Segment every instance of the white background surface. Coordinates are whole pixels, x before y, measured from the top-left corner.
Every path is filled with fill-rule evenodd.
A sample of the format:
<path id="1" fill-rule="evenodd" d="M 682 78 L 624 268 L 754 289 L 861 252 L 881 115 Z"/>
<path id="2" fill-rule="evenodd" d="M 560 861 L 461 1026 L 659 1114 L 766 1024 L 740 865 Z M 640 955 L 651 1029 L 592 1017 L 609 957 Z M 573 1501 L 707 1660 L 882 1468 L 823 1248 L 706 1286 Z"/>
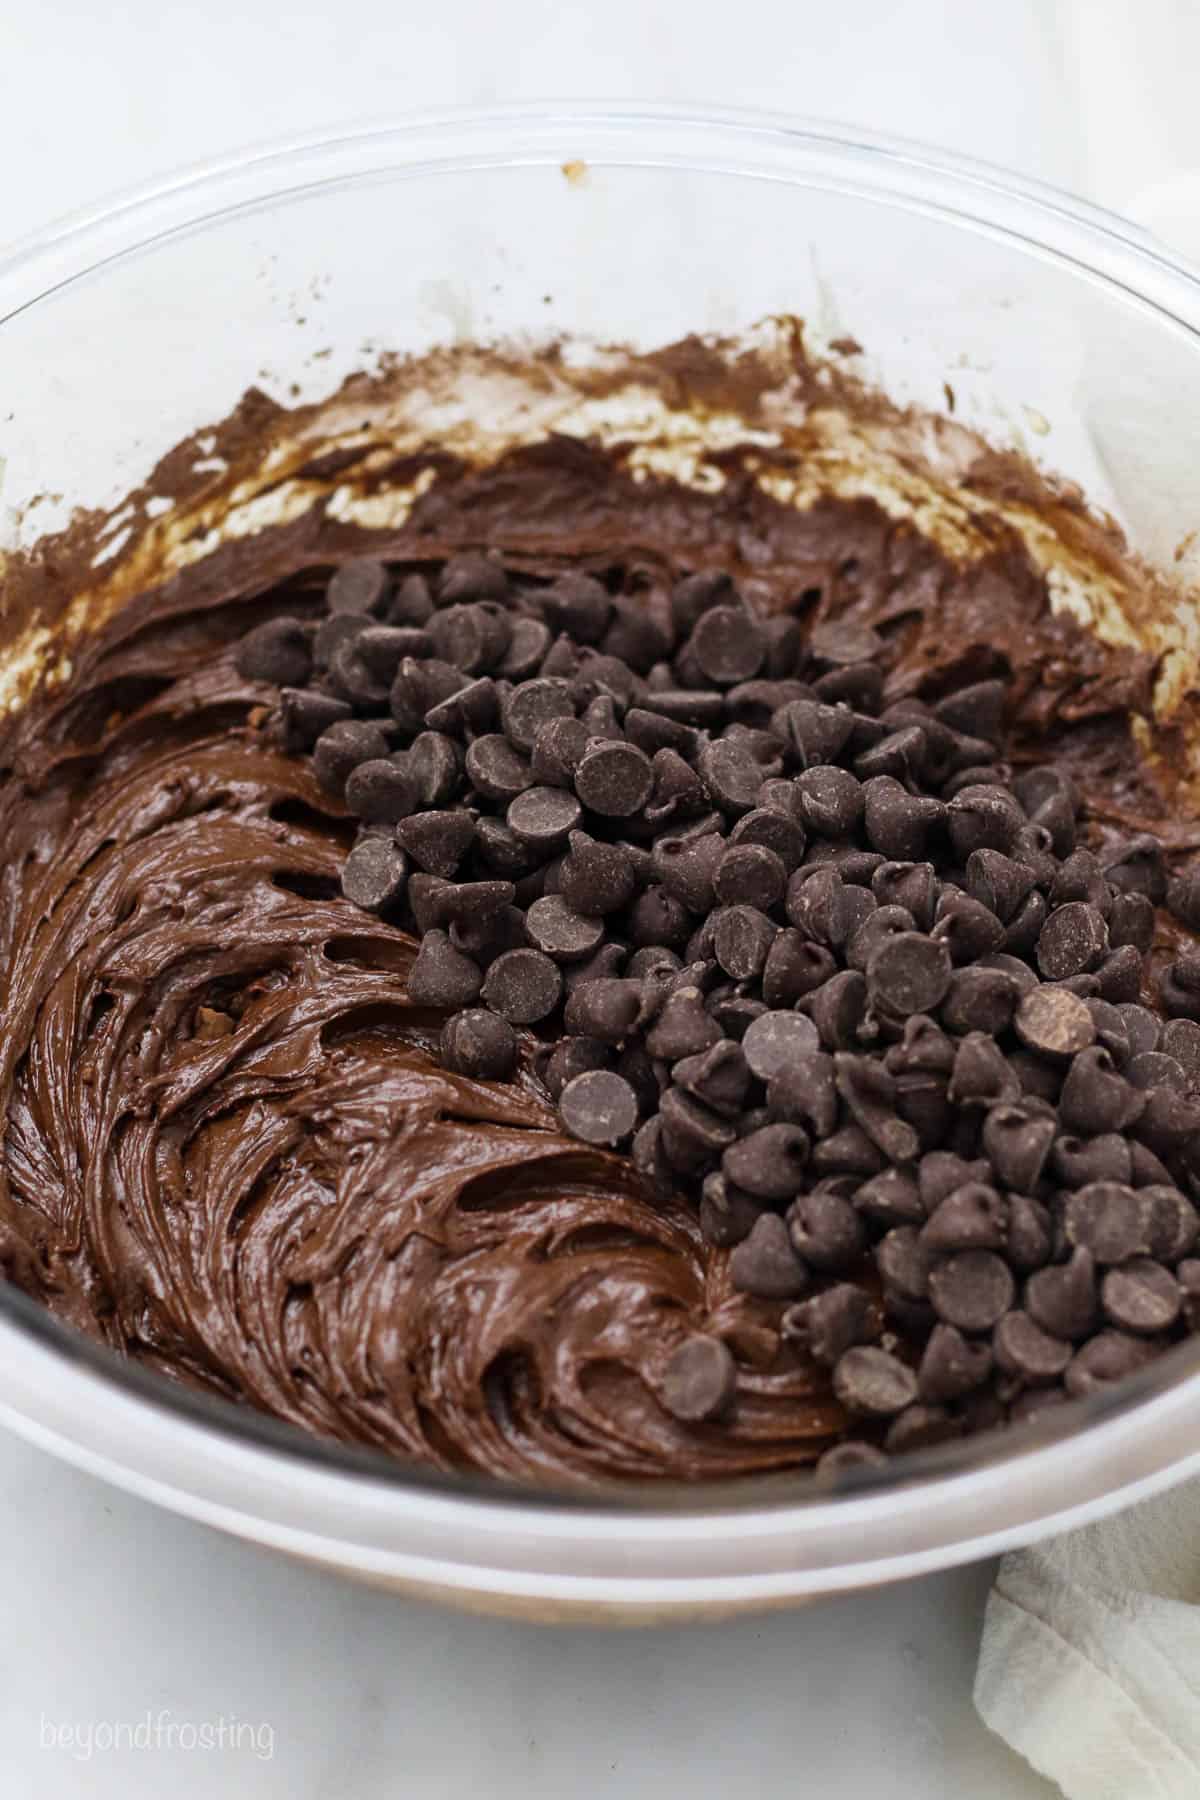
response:
<path id="1" fill-rule="evenodd" d="M 740 1789 L 804 1800 L 1034 1799 L 1051 1791 L 977 1723 L 969 1698 L 987 1566 L 788 1615 L 685 1630 L 597 1635 L 451 1617 L 295 1568 L 132 1502 L 16 1443 L 0 1439 L 0 1795 L 30 1797 L 256 1796 L 324 1800 L 409 1796 L 722 1795 Z M 227 8 L 138 0 L 110 9 L 89 0 L 0 6 L 0 241 L 166 168 L 281 133 L 445 103 L 560 95 L 698 99 L 841 117 L 982 155 L 1125 206 L 1147 188 L 1146 217 L 1171 219 L 1169 175 L 1197 151 L 1169 90 L 1190 60 L 1166 48 L 1185 1 L 1013 0 L 1003 9 L 956 0 L 738 0 L 738 5 L 619 0 L 584 6 L 479 0 L 417 7 L 399 0 Z M 46 1744 L 64 1725 L 135 1724 L 165 1708 L 166 1725 L 241 1720 L 272 1750 L 80 1752 Z"/>

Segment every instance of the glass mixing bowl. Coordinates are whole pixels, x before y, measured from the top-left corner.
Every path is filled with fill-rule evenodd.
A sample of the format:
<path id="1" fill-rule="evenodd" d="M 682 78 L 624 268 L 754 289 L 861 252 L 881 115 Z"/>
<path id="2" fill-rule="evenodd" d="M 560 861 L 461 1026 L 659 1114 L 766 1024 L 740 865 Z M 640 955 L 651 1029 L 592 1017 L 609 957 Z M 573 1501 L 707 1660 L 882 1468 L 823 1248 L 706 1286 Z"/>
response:
<path id="1" fill-rule="evenodd" d="M 44 233 L 0 264 L 0 547 L 27 546 L 81 507 L 111 508 L 182 437 L 225 415 L 252 383 L 285 404 L 322 397 L 377 354 L 501 337 L 592 339 L 650 348 L 692 332 L 730 332 L 772 315 L 800 314 L 816 348 L 851 336 L 866 348 L 860 368 L 898 402 L 943 409 L 1079 483 L 1149 562 L 1186 579 L 1200 572 L 1189 535 L 1200 446 L 1200 281 L 1127 223 L 1058 193 L 983 166 L 821 125 L 682 110 L 548 106 L 430 118 L 277 147 L 181 176 Z M 77 1338 L 7 1284 L 0 1284 L 0 1421 L 59 1455 L 178 1511 L 344 1571 L 451 1599 L 554 1616 L 636 1619 L 777 1603 L 935 1569 L 1092 1519 L 1200 1469 L 1200 1346 L 1182 1345 L 1120 1389 L 1061 1410 L 1039 1426 L 944 1449 L 820 1490 L 804 1475 L 688 1490 L 655 1488 L 580 1500 L 426 1473 L 310 1440 L 274 1422 L 172 1388 Z"/>

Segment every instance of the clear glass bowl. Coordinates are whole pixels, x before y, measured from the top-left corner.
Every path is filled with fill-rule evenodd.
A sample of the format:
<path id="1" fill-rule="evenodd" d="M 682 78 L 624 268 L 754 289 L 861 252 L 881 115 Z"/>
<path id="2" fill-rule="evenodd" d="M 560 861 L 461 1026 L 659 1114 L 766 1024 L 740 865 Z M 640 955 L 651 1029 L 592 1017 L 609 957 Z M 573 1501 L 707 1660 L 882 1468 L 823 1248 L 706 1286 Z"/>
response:
<path id="1" fill-rule="evenodd" d="M 865 347 L 865 373 L 900 402 L 955 413 L 999 443 L 1027 448 L 1116 516 L 1140 555 L 1179 577 L 1200 572 L 1188 540 L 1200 446 L 1200 281 L 1123 220 L 991 168 L 821 125 L 682 110 L 552 105 L 432 118 L 272 148 L 173 179 L 44 233 L 0 264 L 0 546 L 26 545 L 81 506 L 111 508 L 182 437 L 226 415 L 251 383 L 285 403 L 321 398 L 381 350 L 417 352 L 462 340 L 557 335 L 651 348 L 691 332 L 730 332 L 773 314 L 800 314 L 817 345 L 851 335 Z M 928 1454 L 829 1494 L 803 1477 L 580 1500 L 419 1473 L 316 1442 L 259 1417 L 170 1389 L 76 1338 L 17 1292 L 0 1284 L 0 1420 L 76 1463 L 198 1518 L 352 1573 L 474 1603 L 580 1617 L 647 1617 L 775 1603 L 941 1567 L 1086 1520 L 1200 1469 L 1200 1348 L 1182 1345 L 1116 1393 L 1075 1405 L 1041 1426 Z"/>

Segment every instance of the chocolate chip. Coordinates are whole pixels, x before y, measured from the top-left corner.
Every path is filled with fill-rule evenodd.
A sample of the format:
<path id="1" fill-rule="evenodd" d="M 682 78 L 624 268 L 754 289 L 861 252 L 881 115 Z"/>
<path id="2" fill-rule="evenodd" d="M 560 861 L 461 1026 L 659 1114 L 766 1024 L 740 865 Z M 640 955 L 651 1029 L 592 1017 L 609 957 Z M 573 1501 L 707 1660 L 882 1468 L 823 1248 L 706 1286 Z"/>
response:
<path id="1" fill-rule="evenodd" d="M 1168 909 L 1176 919 L 1191 930 L 1200 930 L 1200 864 L 1194 864 L 1170 882 L 1165 898 Z"/>
<path id="2" fill-rule="evenodd" d="M 360 557 L 349 560 L 335 571 L 326 589 L 326 605 L 331 614 L 369 614 L 379 611 L 390 589 L 390 578 L 386 566 L 373 558 Z"/>
<path id="3" fill-rule="evenodd" d="M 528 761 L 515 750 L 503 736 L 491 734 L 478 738 L 467 747 L 465 758 L 466 773 L 478 792 L 488 798 L 503 801 L 510 801 L 531 787 L 534 779 Z"/>
<path id="4" fill-rule="evenodd" d="M 809 1273 L 804 1263 L 794 1250 L 784 1223 L 777 1213 L 764 1212 L 755 1222 L 748 1236 L 734 1249 L 730 1262 L 730 1277 L 735 1288 L 764 1299 L 787 1300 L 797 1298 L 809 1286 Z"/>
<path id="5" fill-rule="evenodd" d="M 1113 897 L 1108 919 L 1109 940 L 1113 949 L 1131 945 L 1144 955 L 1153 945 L 1155 927 L 1155 908 L 1144 895 L 1136 893 L 1118 893 Z"/>
<path id="6" fill-rule="evenodd" d="M 861 1440 L 846 1439 L 821 1454 L 814 1468 L 814 1476 L 824 1483 L 836 1483 L 846 1474 L 865 1469 L 879 1469 L 888 1467 L 889 1458 L 885 1450 Z"/>
<path id="7" fill-rule="evenodd" d="M 698 619 L 689 639 L 688 648 L 702 675 L 717 686 L 729 686 L 750 680 L 762 666 L 766 647 L 763 631 L 754 616 L 740 605 L 710 607 Z"/>
<path id="8" fill-rule="evenodd" d="M 803 826 L 799 820 L 760 804 L 739 819 L 730 834 L 730 844 L 738 846 L 757 845 L 771 852 L 779 861 L 785 872 L 785 878 L 797 868 L 803 859 L 807 845 Z"/>
<path id="9" fill-rule="evenodd" d="M 1200 1218 L 1191 1202 L 1175 1188 L 1165 1184 L 1147 1184 L 1139 1190 L 1140 1195 L 1151 1207 L 1148 1237 L 1149 1250 L 1152 1256 L 1168 1264 L 1174 1264 L 1193 1249 L 1200 1234 Z"/>
<path id="10" fill-rule="evenodd" d="M 823 1052 L 812 1052 L 797 1058 L 794 1067 L 768 1085 L 768 1110 L 773 1118 L 805 1125 L 816 1140 L 828 1138 L 835 1128 L 838 1111 L 838 1100 L 832 1057 Z"/>
<path id="11" fill-rule="evenodd" d="M 1147 1257 L 1138 1257 L 1106 1272 L 1101 1285 L 1101 1304 L 1105 1317 L 1111 1324 L 1139 1335 L 1150 1335 L 1168 1330 L 1179 1316 L 1182 1300 L 1179 1284 L 1163 1265 Z"/>
<path id="12" fill-rule="evenodd" d="M 415 1005 L 450 1010 L 471 1006 L 479 997 L 483 981 L 480 970 L 471 959 L 455 948 L 445 932 L 436 928 L 426 930 L 407 980 L 407 996 Z"/>
<path id="13" fill-rule="evenodd" d="M 845 970 L 834 975 L 802 1002 L 805 1010 L 816 1026 L 823 1046 L 830 1051 L 847 1051 L 855 1044 L 867 1010 L 867 983 L 862 974 L 854 970 Z"/>
<path id="14" fill-rule="evenodd" d="M 698 769 L 715 806 L 727 816 L 737 817 L 754 809 L 759 788 L 764 777 L 764 770 L 753 754 L 737 738 L 723 738 L 702 746 L 698 756 Z"/>
<path id="15" fill-rule="evenodd" d="M 1097 1182 L 1130 1184 L 1132 1172 L 1132 1160 L 1128 1142 L 1117 1133 L 1107 1133 L 1091 1139 L 1087 1139 L 1066 1135 L 1058 1138 L 1053 1147 L 1051 1162 L 1055 1177 L 1067 1189 L 1078 1189 Z"/>
<path id="16" fill-rule="evenodd" d="M 834 839 L 847 838 L 856 828 L 863 814 L 864 802 L 863 789 L 859 780 L 847 770 L 833 765 L 818 765 L 810 767 L 798 776 L 795 784 L 800 803 L 801 819 L 809 830 Z"/>
<path id="17" fill-rule="evenodd" d="M 999 949 L 1005 941 L 1005 929 L 990 909 L 960 890 L 954 890 L 946 887 L 939 898 L 936 920 L 931 933 L 934 940 L 945 944 L 954 963 L 958 965 L 966 964 Z"/>
<path id="18" fill-rule="evenodd" d="M 500 601 L 506 598 L 508 587 L 507 577 L 501 564 L 489 555 L 476 551 L 464 551 L 450 558 L 443 568 L 438 586 L 438 605 L 443 607 L 471 601 L 486 600 Z"/>
<path id="19" fill-rule="evenodd" d="M 609 1046 L 598 1039 L 584 1036 L 571 1036 L 560 1040 L 539 1064 L 541 1077 L 552 1099 L 557 1101 L 565 1086 L 579 1074 L 610 1068 L 612 1054 Z"/>
<path id="20" fill-rule="evenodd" d="M 546 724 L 555 718 L 574 717 L 575 707 L 568 681 L 560 677 L 544 676 L 516 684 L 502 702 L 501 714 L 504 734 L 512 746 L 526 756 L 532 753 L 539 733 Z"/>
<path id="21" fill-rule="evenodd" d="M 1117 1072 L 1110 1053 L 1102 1047 L 1094 1045 L 1075 1055 L 1064 1081 L 1059 1102 L 1062 1123 L 1066 1130 L 1090 1135 L 1109 1130 L 1122 1130 L 1134 1122 L 1145 1107 L 1145 1096 L 1130 1084 Z"/>
<path id="22" fill-rule="evenodd" d="M 822 985 L 835 971 L 836 965 L 830 951 L 808 941 L 794 928 L 788 927 L 773 937 L 762 971 L 763 998 L 769 1007 L 789 1007 Z"/>
<path id="23" fill-rule="evenodd" d="M 920 1146 L 913 1128 L 894 1115 L 895 1080 L 881 1064 L 866 1056 L 840 1052 L 835 1057 L 835 1077 L 839 1093 L 855 1121 L 873 1142 L 894 1162 L 905 1162 L 915 1157 Z"/>
<path id="24" fill-rule="evenodd" d="M 440 1050 L 443 1063 L 453 1072 L 479 1080 L 506 1080 L 511 1076 L 517 1061 L 517 1039 L 510 1024 L 493 1013 L 477 1008 L 458 1013 L 447 1022 L 441 1035 Z"/>
<path id="25" fill-rule="evenodd" d="M 751 1077 L 740 1046 L 727 1040 L 720 1040 L 705 1051 L 679 1060 L 673 1067 L 673 1080 L 701 1102 L 724 1117 L 737 1117 L 742 1111 Z"/>
<path id="26" fill-rule="evenodd" d="M 321 733 L 316 742 L 313 754 L 314 771 L 323 788 L 331 794 L 342 796 L 348 776 L 361 764 L 386 758 L 389 749 L 388 740 L 381 728 L 373 722 L 345 720 L 331 725 Z"/>
<path id="27" fill-rule="evenodd" d="M 867 986 L 871 1002 L 898 1016 L 931 1012 L 941 1003 L 949 989 L 951 974 L 951 958 L 945 944 L 916 932 L 898 934 L 879 946 L 872 956 L 866 972 Z"/>
<path id="28" fill-rule="evenodd" d="M 575 773 L 588 747 L 591 737 L 588 725 L 574 717 L 560 716 L 549 720 L 537 731 L 531 758 L 531 769 L 536 781 L 544 785 L 567 788 L 573 785 Z"/>
<path id="29" fill-rule="evenodd" d="M 938 1405 L 959 1399 L 981 1386 L 991 1373 L 993 1353 L 987 1344 L 968 1339 L 953 1325 L 940 1322 L 932 1330 L 920 1362 L 917 1378 L 919 1398 L 927 1404 Z"/>
<path id="30" fill-rule="evenodd" d="M 1056 1119 L 1038 1110 L 1038 1102 L 1025 1101 L 1017 1104 L 1002 1104 L 992 1107 L 983 1123 L 982 1146 L 1000 1185 L 1021 1193 L 1027 1193 L 1036 1187 L 1056 1133 Z"/>
<path id="31" fill-rule="evenodd" d="M 1096 1038 L 1095 1024 L 1086 1002 L 1062 987 L 1052 984 L 1044 984 L 1030 990 L 1019 1003 L 1014 1020 L 1017 1035 L 1031 1049 L 1045 1056 L 1066 1059 L 1089 1047 Z"/>
<path id="32" fill-rule="evenodd" d="M 733 980 L 749 980 L 759 975 L 764 967 L 770 947 L 778 929 L 765 915 L 752 906 L 742 905 L 722 908 L 715 918 L 713 928 L 713 953 L 721 967 Z"/>
<path id="33" fill-rule="evenodd" d="M 799 1057 L 819 1047 L 818 1031 L 810 1019 L 796 1012 L 768 1011 L 755 1020 L 748 1028 L 742 1039 L 742 1052 L 751 1072 L 762 1081 L 770 1081 L 787 1073 Z"/>
<path id="34" fill-rule="evenodd" d="M 631 1135 L 638 1121 L 638 1105 L 634 1090 L 627 1080 L 610 1070 L 594 1069 L 574 1076 L 563 1087 L 558 1101 L 559 1113 L 568 1132 L 579 1140 L 597 1146 L 616 1148 Z"/>
<path id="35" fill-rule="evenodd" d="M 350 719 L 353 710 L 349 703 L 331 695 L 312 690 L 283 687 L 280 696 L 280 719 L 285 749 L 293 754 L 313 747 L 320 735 L 333 725 Z M 381 739 L 382 749 L 386 751 L 386 742 Z"/>
<path id="36" fill-rule="evenodd" d="M 406 576 L 395 590 L 384 608 L 384 612 L 389 622 L 395 625 L 420 628 L 432 617 L 434 607 L 429 585 L 424 576 L 415 573 Z"/>
<path id="37" fill-rule="evenodd" d="M 935 1261 L 934 1254 L 922 1243 L 919 1232 L 912 1226 L 900 1226 L 888 1231 L 875 1248 L 875 1262 L 887 1289 L 892 1290 L 909 1300 L 924 1300 L 928 1297 L 930 1275 Z"/>
<path id="38" fill-rule="evenodd" d="M 928 1286 L 930 1298 L 940 1320 L 967 1332 L 981 1332 L 990 1329 L 1013 1304 L 1017 1294 L 1012 1272 L 1002 1258 L 989 1250 L 965 1250 L 951 1255 L 930 1270 Z"/>
<path id="39" fill-rule="evenodd" d="M 976 965 L 955 971 L 940 1010 L 941 1019 L 947 1030 L 962 1034 L 975 1032 L 998 1036 L 1006 1030 L 1017 1006 L 1018 990 L 1011 978 L 1001 970 L 983 968 Z"/>
<path id="40" fill-rule="evenodd" d="M 671 1165 L 681 1173 L 690 1174 L 706 1169 L 734 1140 L 736 1127 L 678 1087 L 671 1087 L 662 1094 L 660 1105 L 663 1148 Z"/>
<path id="41" fill-rule="evenodd" d="M 725 1151 L 722 1166 L 727 1179 L 746 1192 L 768 1201 L 781 1201 L 793 1197 L 800 1187 L 809 1155 L 809 1139 L 801 1127 L 790 1124 L 779 1123 L 766 1125 L 742 1138 Z"/>
<path id="42" fill-rule="evenodd" d="M 345 800 L 349 809 L 366 822 L 374 824 L 395 824 L 407 818 L 416 804 L 415 788 L 406 767 L 401 763 L 386 757 L 357 764 L 347 777 L 345 784 Z"/>
<path id="43" fill-rule="evenodd" d="M 612 602 L 602 583 L 584 572 L 567 572 L 560 576 L 538 596 L 546 617 L 555 630 L 566 633 L 578 644 L 596 645 L 604 635 L 612 612 Z"/>
<path id="44" fill-rule="evenodd" d="M 1082 901 L 1069 901 L 1051 913 L 1037 941 L 1037 960 L 1039 969 L 1046 981 L 1060 981 L 1094 968 L 1108 952 L 1109 942 L 1106 922 L 1095 908 Z"/>
<path id="45" fill-rule="evenodd" d="M 564 1011 L 564 1022 L 569 1032 L 615 1045 L 622 1044 L 632 1031 L 640 1015 L 642 1004 L 642 983 L 609 976 L 591 979 L 574 988 L 569 994 Z M 647 1038 L 647 1047 L 652 1055 L 662 1054 Z"/>
<path id="46" fill-rule="evenodd" d="M 474 841 L 474 820 L 463 810 L 433 810 L 414 814 L 396 824 L 396 838 L 418 866 L 427 872 L 446 878 L 452 877 Z M 347 785 L 348 800 L 356 776 Z"/>
<path id="47" fill-rule="evenodd" d="M 839 1283 L 788 1309 L 781 1323 L 784 1337 L 803 1346 L 814 1360 L 830 1368 L 853 1346 L 870 1342 L 878 1334 L 868 1297 L 860 1287 L 847 1283 Z"/>
<path id="48" fill-rule="evenodd" d="M 885 1418 L 895 1415 L 914 1402 L 917 1396 L 917 1381 L 913 1371 L 892 1354 L 874 1346 L 856 1346 L 847 1350 L 839 1359 L 834 1369 L 833 1382 L 836 1397 L 848 1411 L 866 1416 Z"/>
<path id="49" fill-rule="evenodd" d="M 646 1048 L 651 1055 L 671 1062 L 704 1052 L 722 1038 L 721 1028 L 705 1010 L 700 989 L 686 985 L 668 998 L 646 1037 Z"/>
<path id="50" fill-rule="evenodd" d="M 681 950 L 687 943 L 692 930 L 692 921 L 685 907 L 660 885 L 651 885 L 634 901 L 627 914 L 626 932 L 630 942 L 639 947 L 663 945 Z"/>
<path id="51" fill-rule="evenodd" d="M 910 1172 L 897 1168 L 888 1168 L 861 1184 L 854 1195 L 854 1209 L 876 1223 L 888 1227 L 904 1224 L 923 1224 L 926 1214 L 917 1181 Z"/>
<path id="52" fill-rule="evenodd" d="M 553 961 L 542 952 L 532 949 L 517 949 L 504 953 L 490 966 L 482 989 L 483 999 L 489 1007 L 514 1024 L 532 1024 L 546 1018 L 559 1002 L 562 990 L 561 974 Z"/>
<path id="53" fill-rule="evenodd" d="M 460 788 L 461 762 L 456 745 L 449 736 L 434 730 L 427 730 L 416 737 L 406 754 L 404 764 L 412 782 L 418 806 L 436 808 L 444 806 L 456 796 Z"/>
<path id="54" fill-rule="evenodd" d="M 771 850 L 761 845 L 744 844 L 730 846 L 724 850 L 715 868 L 714 885 L 716 899 L 723 905 L 748 904 L 766 913 L 783 900 L 787 879 L 787 873 L 779 857 Z"/>
<path id="55" fill-rule="evenodd" d="M 1044 1267 L 1031 1275 L 1026 1283 L 1025 1306 L 1035 1323 L 1052 1336 L 1073 1341 L 1080 1341 L 1095 1328 L 1098 1318 L 1098 1299 L 1094 1260 L 1089 1249 L 1079 1244 L 1066 1264 Z"/>
<path id="56" fill-rule="evenodd" d="M 342 869 L 341 884 L 344 896 L 362 909 L 378 912 L 396 902 L 403 894 L 408 875 L 408 863 L 401 849 L 384 837 L 371 836 L 361 839 L 350 852 Z"/>
<path id="57" fill-rule="evenodd" d="M 526 912 L 526 927 L 530 939 L 537 948 L 558 961 L 577 961 L 588 956 L 598 947 L 604 936 L 604 928 L 601 920 L 576 913 L 560 895 L 546 895 L 534 902 Z"/>
<path id="58" fill-rule="evenodd" d="M 999 1320 L 993 1333 L 992 1347 L 996 1365 L 1005 1373 L 1027 1384 L 1038 1385 L 1054 1382 L 1062 1376 L 1071 1360 L 1073 1352 L 1070 1343 L 1045 1331 L 1026 1311 L 1012 1310 Z"/>
<path id="59" fill-rule="evenodd" d="M 591 811 L 605 818 L 628 818 L 639 812 L 649 798 L 653 784 L 653 769 L 650 759 L 633 744 L 604 741 L 594 743 L 586 750 L 575 771 L 574 784 L 579 800 Z"/>
<path id="60" fill-rule="evenodd" d="M 1021 1092 L 1019 1079 L 993 1039 L 977 1031 L 966 1034 L 958 1046 L 948 1087 L 948 1097 L 954 1104 L 962 1106 L 991 1106 L 998 1102 L 1014 1103 L 1019 1099 Z"/>
<path id="61" fill-rule="evenodd" d="M 940 1252 L 950 1252 L 976 1249 L 1001 1250 L 1006 1248 L 1009 1212 L 1007 1201 L 993 1187 L 981 1182 L 967 1182 L 942 1199 L 921 1230 L 921 1242 L 930 1249 Z"/>
<path id="62" fill-rule="evenodd" d="M 567 791 L 560 788 L 534 786 L 519 794 L 508 804 L 506 822 L 515 835 L 540 853 L 551 854 L 566 843 L 569 835 L 580 824 L 581 812 L 577 799 Z"/>
<path id="63" fill-rule="evenodd" d="M 664 1405 L 676 1419 L 689 1424 L 708 1422 L 722 1418 L 731 1410 L 736 1396 L 736 1365 L 726 1345 L 715 1336 L 696 1334 L 685 1339 L 672 1354 L 664 1369 L 660 1391 Z"/>
<path id="64" fill-rule="evenodd" d="M 1074 1357 L 1065 1377 L 1065 1386 L 1072 1397 L 1082 1397 L 1125 1379 L 1144 1366 L 1152 1354 L 1152 1348 L 1143 1341 L 1117 1331 L 1103 1331 L 1085 1344 Z"/>
<path id="65" fill-rule="evenodd" d="M 910 794 L 899 780 L 889 774 L 868 779 L 863 785 L 865 835 L 870 846 L 891 860 L 918 861 L 922 858 L 928 836 L 933 826 L 941 822 L 946 810 L 942 803 L 927 796 Z"/>
<path id="66" fill-rule="evenodd" d="M 1022 1272 L 1029 1272 L 1045 1265 L 1051 1257 L 1053 1232 L 1049 1212 L 1045 1206 L 1025 1195 L 1009 1193 L 1009 1221 L 1007 1243 L 1007 1255 L 1013 1267 Z"/>
<path id="67" fill-rule="evenodd" d="M 806 1263 L 824 1273 L 849 1269 L 859 1262 L 867 1246 L 867 1234 L 862 1220 L 849 1199 L 819 1186 L 798 1197 L 788 1211 L 787 1220 L 793 1246 Z"/>

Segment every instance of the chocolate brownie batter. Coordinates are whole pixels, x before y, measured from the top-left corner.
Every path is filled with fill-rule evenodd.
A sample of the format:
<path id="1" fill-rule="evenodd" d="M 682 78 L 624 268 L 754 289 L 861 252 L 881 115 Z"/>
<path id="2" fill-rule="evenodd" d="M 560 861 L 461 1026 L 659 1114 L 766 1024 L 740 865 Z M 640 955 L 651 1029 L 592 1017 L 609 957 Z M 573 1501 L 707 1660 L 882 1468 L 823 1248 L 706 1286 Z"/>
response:
<path id="1" fill-rule="evenodd" d="M 726 569 L 757 609 L 872 626 L 885 640 L 889 695 L 928 695 L 1013 670 L 1016 704 L 1007 757 L 1069 767 L 1087 800 L 1091 844 L 1149 829 L 1184 851 L 1196 837 L 1172 822 L 1169 764 L 1135 752 L 1129 717 L 1148 713 L 1150 659 L 1106 647 L 1049 608 L 1045 586 L 1015 535 L 995 524 L 993 554 L 966 571 L 869 501 L 824 501 L 802 514 L 765 496 L 730 454 L 719 494 L 632 476 L 623 455 L 567 443 L 508 455 L 485 472 L 450 466 L 398 533 L 349 533 L 321 511 L 221 549 L 128 606 L 74 649 L 70 678 L 10 719 L 2 737 L 0 962 L 8 974 L 0 1015 L 0 1258 L 7 1276 L 62 1318 L 141 1364 L 335 1439 L 371 1445 L 440 1466 L 539 1481 L 719 1477 L 809 1464 L 847 1428 L 827 1374 L 779 1330 L 783 1306 L 734 1290 L 727 1251 L 706 1244 L 691 1204 L 654 1195 L 629 1161 L 565 1136 L 534 1068 L 535 1035 L 523 1031 L 520 1073 L 511 1083 L 474 1081 L 438 1065 L 443 1020 L 405 998 L 414 941 L 345 900 L 338 881 L 356 823 L 278 738 L 271 690 L 236 673 L 235 642 L 250 626 L 278 615 L 318 617 L 330 572 L 356 554 L 425 573 L 464 548 L 498 551 L 515 581 L 586 569 L 616 592 L 644 596 L 698 569 Z M 694 1333 L 723 1339 L 736 1359 L 737 1404 L 722 1420 L 690 1423 L 663 1403 L 665 1368 Z"/>

